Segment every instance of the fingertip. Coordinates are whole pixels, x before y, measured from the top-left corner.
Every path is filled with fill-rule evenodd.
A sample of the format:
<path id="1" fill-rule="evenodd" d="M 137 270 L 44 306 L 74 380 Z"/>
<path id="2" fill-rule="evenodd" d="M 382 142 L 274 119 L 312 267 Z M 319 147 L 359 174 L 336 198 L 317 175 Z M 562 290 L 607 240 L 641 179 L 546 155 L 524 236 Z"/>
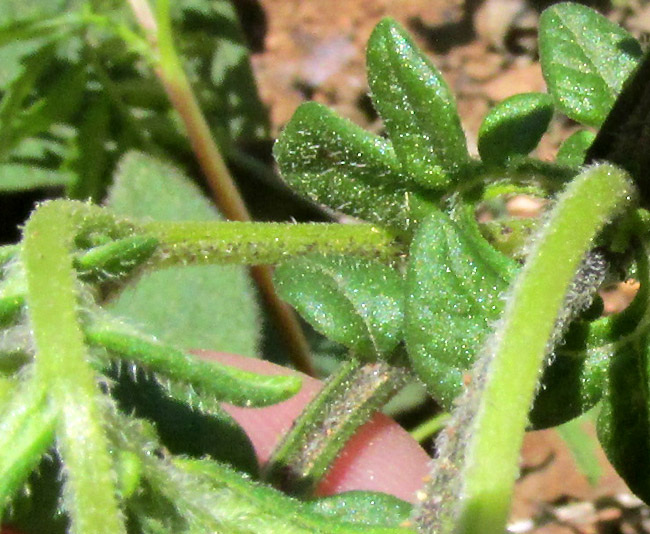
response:
<path id="1" fill-rule="evenodd" d="M 381 491 L 410 502 L 416 502 L 415 493 L 421 487 L 431 459 L 418 443 L 398 424 L 383 414 L 377 413 L 368 423 L 364 424 L 348 442 L 317 489 L 315 494 L 322 496 L 354 490 Z M 202 351 L 200 355 L 206 358 L 212 358 L 229 365 L 264 374 L 288 374 L 299 375 L 303 380 L 303 387 L 295 396 L 283 402 L 265 408 L 244 408 L 223 404 L 224 409 L 239 423 L 249 436 L 261 464 L 267 462 L 276 444 L 290 429 L 294 421 L 322 386 L 322 382 L 266 361 L 229 354 Z"/>

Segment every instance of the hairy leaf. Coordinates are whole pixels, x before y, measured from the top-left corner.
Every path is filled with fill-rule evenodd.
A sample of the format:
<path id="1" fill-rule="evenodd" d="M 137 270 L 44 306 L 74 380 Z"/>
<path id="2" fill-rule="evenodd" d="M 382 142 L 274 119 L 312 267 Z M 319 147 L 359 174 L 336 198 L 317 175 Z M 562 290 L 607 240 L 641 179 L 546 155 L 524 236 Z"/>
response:
<path id="1" fill-rule="evenodd" d="M 179 350 L 139 335 L 129 333 L 127 330 L 109 327 L 97 327 L 89 326 L 86 330 L 86 337 L 92 343 L 103 347 L 156 373 L 172 380 L 186 382 L 194 386 L 198 393 L 203 393 L 225 402 L 243 406 L 264 406 L 285 400 L 300 390 L 301 380 L 294 376 L 267 376 L 245 371 L 216 362 L 205 361 Z"/>
<path id="2" fill-rule="evenodd" d="M 452 94 L 439 72 L 430 61 L 417 47 L 405 31 L 393 19 L 384 19 L 375 28 L 368 42 L 367 53 L 368 79 L 374 105 L 382 118 L 388 134 L 404 172 L 418 183 L 434 189 L 443 188 L 453 182 L 453 174 L 469 161 L 465 138 Z"/>
<path id="3" fill-rule="evenodd" d="M 481 159 L 487 163 L 503 164 L 510 158 L 516 156 L 525 156 L 535 148 L 549 125 L 553 112 L 553 101 L 550 95 L 542 93 L 524 93 L 508 98 L 493 108 L 484 119 L 479 131 L 478 148 Z"/>
<path id="4" fill-rule="evenodd" d="M 305 103 L 298 108 L 274 148 L 274 153 L 283 176 L 289 184 L 313 200 L 329 207 L 369 221 L 404 228 L 420 216 L 417 209 L 426 209 L 427 202 L 420 194 L 409 191 L 405 188 L 408 178 L 400 171 L 400 165 L 389 142 L 364 130 L 318 103 Z"/>
<path id="5" fill-rule="evenodd" d="M 641 54 L 639 43 L 625 30 L 590 8 L 574 3 L 560 3 L 545 10 L 540 19 L 540 51 L 542 68 L 545 80 L 558 108 L 569 117 L 583 124 L 597 127 L 601 125 L 612 106 L 626 79 L 637 64 Z"/>
<path id="6" fill-rule="evenodd" d="M 463 372 L 471 367 L 481 346 L 504 306 L 501 294 L 508 286 L 516 270 L 516 263 L 493 249 L 481 236 L 470 210 L 457 210 L 452 217 L 441 212 L 430 216 L 419 228 L 414 237 L 406 280 L 407 296 L 405 312 L 406 318 L 405 339 L 413 368 L 426 385 L 429 392 L 448 409 L 453 406 L 452 401 L 463 388 Z"/>
<path id="7" fill-rule="evenodd" d="M 384 493 L 364 491 L 350 491 L 344 493 L 309 501 L 308 506 L 315 512 L 339 521 L 379 526 L 399 526 L 408 520 L 412 509 L 412 505 L 393 496 Z"/>
<path id="8" fill-rule="evenodd" d="M 280 295 L 297 309 L 300 314 L 318 330 L 328 337 L 350 348 L 358 357 L 370 359 L 388 355 L 400 341 L 403 321 L 403 283 L 399 274 L 393 269 L 377 262 L 343 257 L 317 257 L 313 256 L 292 261 L 278 267 L 275 277 Z"/>

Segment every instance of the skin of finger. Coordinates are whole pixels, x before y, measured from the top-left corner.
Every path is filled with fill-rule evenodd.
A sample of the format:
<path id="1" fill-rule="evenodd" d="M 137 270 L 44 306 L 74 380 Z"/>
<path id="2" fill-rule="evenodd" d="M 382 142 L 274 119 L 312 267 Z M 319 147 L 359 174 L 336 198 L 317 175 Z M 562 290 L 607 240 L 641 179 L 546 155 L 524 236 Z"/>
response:
<path id="1" fill-rule="evenodd" d="M 317 489 L 317 495 L 322 496 L 353 490 L 380 491 L 392 494 L 406 501 L 415 502 L 417 490 L 421 488 L 429 467 L 430 458 L 415 440 L 395 422 L 381 413 L 377 413 L 369 422 L 362 426 L 348 442 L 324 480 Z M 303 386 L 300 392 L 286 401 L 266 408 L 244 408 L 223 404 L 224 408 L 242 427 L 248 435 L 262 464 L 268 460 L 275 446 L 283 435 L 290 429 L 294 420 L 322 386 L 322 382 L 307 376 L 262 360 L 229 354 L 204 351 L 195 351 L 203 359 L 211 359 L 246 370 L 266 374 L 298 374 L 303 380 Z"/>

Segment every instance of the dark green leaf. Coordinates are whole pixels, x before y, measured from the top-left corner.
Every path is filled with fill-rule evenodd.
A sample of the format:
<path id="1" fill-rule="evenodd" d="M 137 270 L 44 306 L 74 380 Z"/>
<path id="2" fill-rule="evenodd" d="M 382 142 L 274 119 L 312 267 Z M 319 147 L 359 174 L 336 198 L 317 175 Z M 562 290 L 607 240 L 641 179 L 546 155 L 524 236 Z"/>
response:
<path id="1" fill-rule="evenodd" d="M 221 266 L 192 266 L 168 269 L 143 276 L 134 286 L 126 289 L 108 307 L 117 315 L 130 319 L 161 340 L 176 346 L 214 349 L 252 356 L 256 355 L 259 336 L 257 306 L 245 271 L 239 267 Z M 214 220 L 219 218 L 216 211 L 199 191 L 178 169 L 143 154 L 131 153 L 123 157 L 109 199 L 109 206 L 119 214 L 137 217 L 150 217 L 157 220 Z"/>
<path id="2" fill-rule="evenodd" d="M 635 72 L 629 77 L 596 137 L 586 153 L 584 163 L 589 164 L 604 160 L 612 162 L 629 172 L 634 179 L 642 199 L 642 206 L 647 208 L 650 203 L 650 187 L 648 183 L 650 168 L 650 156 L 646 150 L 648 126 L 650 122 L 650 54 L 646 54 Z"/>
<path id="3" fill-rule="evenodd" d="M 479 131 L 478 148 L 482 160 L 487 163 L 504 164 L 510 157 L 527 155 L 536 147 L 547 128 L 553 115 L 553 101 L 550 95 L 542 93 L 525 93 L 510 97 L 494 107 L 484 119 Z"/>
<path id="4" fill-rule="evenodd" d="M 454 212 L 453 217 L 441 212 L 430 216 L 418 229 L 413 240 L 406 281 L 407 297 L 405 315 L 405 337 L 410 359 L 414 369 L 432 396 L 448 409 L 453 406 L 453 400 L 461 391 L 463 384 L 463 373 L 471 367 L 484 340 L 492 328 L 504 305 L 501 295 L 513 278 L 517 264 L 491 247 L 480 234 L 470 208 Z"/>
<path id="5" fill-rule="evenodd" d="M 569 117 L 586 125 L 599 127 L 610 110 L 626 79 L 636 66 L 641 55 L 639 43 L 627 32 L 592 9 L 573 3 L 560 3 L 545 10 L 540 19 L 540 51 L 542 68 L 546 82 L 558 108 Z"/>
<path id="6" fill-rule="evenodd" d="M 195 390 L 190 396 L 191 387 L 177 382 L 163 381 L 160 376 L 153 376 L 138 366 L 132 373 L 120 372 L 110 375 L 115 381 L 111 391 L 124 412 L 133 413 L 154 423 L 157 433 L 170 452 L 200 458 L 207 456 L 227 463 L 246 473 L 257 476 L 259 469 L 255 452 L 249 439 L 241 427 L 220 407 L 218 402 L 204 395 L 198 396 Z"/>
<path id="7" fill-rule="evenodd" d="M 558 151 L 556 158 L 557 163 L 563 165 L 576 167 L 582 165 L 588 150 L 595 138 L 595 134 L 587 130 L 579 130 L 574 133 L 563 142 Z"/>
<path id="8" fill-rule="evenodd" d="M 532 425 L 536 428 L 543 428 L 558 425 L 589 410 L 600 401 L 608 380 L 610 363 L 632 338 L 642 335 L 650 318 L 650 286 L 643 284 L 632 303 L 622 312 L 590 322 L 579 319 L 570 324 L 562 342 L 557 347 L 554 355 L 541 380 L 544 385 L 539 390 L 530 417 Z M 644 257 L 644 248 L 637 245 L 637 278 L 647 280 L 647 261 Z"/>
<path id="9" fill-rule="evenodd" d="M 231 142 L 249 142 L 268 138 L 269 128 L 267 112 L 259 97 L 250 62 L 250 57 L 245 36 L 240 24 L 237 12 L 232 2 L 228 0 L 208 1 L 175 2 L 173 16 L 178 22 L 180 47 L 190 74 L 195 81 L 195 88 L 208 122 L 217 128 L 216 133 L 225 146 Z M 229 147 L 223 146 L 226 153 Z"/>
<path id="10" fill-rule="evenodd" d="M 280 295 L 293 306 L 315 328 L 331 339 L 345 345 L 361 358 L 373 358 L 389 354 L 396 346 L 400 340 L 403 322 L 403 283 L 399 273 L 385 265 L 367 260 L 339 257 L 313 257 L 299 259 L 279 266 L 276 270 L 275 277 Z"/>
<path id="11" fill-rule="evenodd" d="M 424 186 L 437 189 L 445 187 L 453 181 L 453 174 L 469 161 L 465 138 L 453 96 L 440 73 L 414 43 L 406 32 L 393 19 L 385 19 L 377 25 L 370 38 L 367 50 L 368 79 L 374 104 L 383 120 L 388 134 L 405 173 Z"/>
<path id="12" fill-rule="evenodd" d="M 650 393 L 648 378 L 648 340 L 646 335 L 639 339 L 625 345 L 616 351 L 609 367 L 607 392 L 603 399 L 598 419 L 598 436 L 609 460 L 633 492 L 646 502 L 650 502 L 650 480 L 647 475 L 650 471 Z"/>
<path id="13" fill-rule="evenodd" d="M 68 186 L 67 197 L 83 200 L 91 199 L 97 202 L 103 198 L 105 193 L 109 162 L 108 153 L 108 147 L 111 109 L 107 99 L 102 96 L 92 100 L 84 111 L 76 138 L 76 150 L 73 159 L 69 164 L 76 174 L 76 179 Z"/>
<path id="14" fill-rule="evenodd" d="M 400 171 L 400 165 L 389 142 L 364 130 L 318 103 L 306 103 L 299 107 L 276 144 L 274 152 L 282 174 L 289 184 L 315 201 L 357 217 L 373 222 L 406 228 L 412 216 L 419 218 L 412 205 L 418 203 L 419 194 L 407 192 L 405 185 L 408 180 Z M 426 201 L 420 198 L 419 203 L 426 206 Z"/>

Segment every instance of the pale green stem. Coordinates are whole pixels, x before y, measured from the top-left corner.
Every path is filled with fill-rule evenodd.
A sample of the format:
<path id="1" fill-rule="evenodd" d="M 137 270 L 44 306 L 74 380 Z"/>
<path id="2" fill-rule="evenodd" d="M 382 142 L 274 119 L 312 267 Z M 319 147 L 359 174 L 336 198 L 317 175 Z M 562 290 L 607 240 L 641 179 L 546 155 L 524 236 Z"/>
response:
<path id="1" fill-rule="evenodd" d="M 451 417 L 449 413 L 444 412 L 424 422 L 409 432 L 412 438 L 420 443 L 433 436 L 441 430 L 447 423 Z"/>
<path id="2" fill-rule="evenodd" d="M 516 283 L 512 297 L 508 300 L 503 321 L 492 340 L 494 357 L 488 371 L 487 380 L 467 452 L 467 463 L 464 472 L 461 510 L 457 532 L 477 534 L 502 534 L 505 530 L 514 484 L 518 470 L 520 449 L 528 422 L 528 414 L 556 325 L 561 318 L 566 294 L 585 254 L 591 247 L 598 232 L 634 195 L 634 186 L 625 172 L 610 165 L 604 165 L 586 170 L 570 184 L 560 198 Z"/>
<path id="3" fill-rule="evenodd" d="M 54 201 L 41 205 L 33 214 L 26 225 L 22 254 L 27 280 L 27 304 L 36 347 L 36 380 L 40 380 L 48 389 L 50 401 L 61 413 L 56 432 L 56 439 L 64 467 L 65 479 L 64 504 L 70 516 L 72 533 L 85 534 L 121 534 L 126 532 L 121 511 L 116 498 L 116 478 L 102 421 L 101 395 L 95 374 L 88 361 L 86 348 L 80 324 L 77 288 L 71 253 L 76 227 L 74 214 L 77 204 L 66 201 Z"/>

